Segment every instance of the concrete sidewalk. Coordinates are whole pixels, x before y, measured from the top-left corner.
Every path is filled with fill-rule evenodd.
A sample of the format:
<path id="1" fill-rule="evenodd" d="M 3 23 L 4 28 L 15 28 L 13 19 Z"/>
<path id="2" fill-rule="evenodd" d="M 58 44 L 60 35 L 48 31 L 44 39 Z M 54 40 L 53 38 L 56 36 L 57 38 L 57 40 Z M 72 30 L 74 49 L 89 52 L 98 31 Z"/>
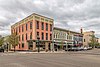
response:
<path id="1" fill-rule="evenodd" d="M 9 52 L 5 51 L 4 53 L 23 53 L 21 54 L 28 53 L 37 53 L 39 52 L 26 51 L 14 51 L 16 52 L 12 51 L 7 51 Z M 50 51 L 44 52 L 46 51 L 40 51 L 39 53 L 66 53 L 63 49 L 62 51 Z"/>
<path id="2" fill-rule="evenodd" d="M 91 50 L 79 51 L 71 51 L 67 52 L 66 50 L 66 53 L 73 54 L 89 54 L 96 55 L 100 55 L 100 49 L 93 49 Z"/>
<path id="3" fill-rule="evenodd" d="M 61 50 L 63 51 L 53 51 L 55 52 L 51 51 L 45 52 L 46 51 L 41 51 L 38 53 L 46 53 L 44 54 L 48 53 L 52 53 L 50 54 L 55 53 L 59 53 L 72 54 L 89 54 L 96 55 L 100 55 L 100 49 L 95 49 L 91 50 L 81 51 L 67 51 Z M 15 51 L 10 51 L 8 52 L 4 52 L 7 53 L 14 53 L 25 54 L 29 54 L 34 53 L 32 54 L 37 53 L 39 52 L 37 52 L 25 51 L 19 51 L 13 52 Z"/>

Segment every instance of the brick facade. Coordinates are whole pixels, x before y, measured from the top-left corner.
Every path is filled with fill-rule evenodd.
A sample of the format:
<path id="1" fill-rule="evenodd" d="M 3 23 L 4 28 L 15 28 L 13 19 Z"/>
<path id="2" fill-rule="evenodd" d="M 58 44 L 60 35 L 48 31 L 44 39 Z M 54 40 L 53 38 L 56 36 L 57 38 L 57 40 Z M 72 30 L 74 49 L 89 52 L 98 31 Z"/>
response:
<path id="1" fill-rule="evenodd" d="M 16 46 L 16 50 L 36 50 L 37 48 L 36 42 L 37 38 L 38 35 L 40 38 L 41 43 L 39 44 L 43 46 L 44 44 L 44 46 L 47 45 L 48 46 L 50 42 L 50 46 L 51 46 L 52 36 L 53 23 L 53 19 L 42 16 L 34 13 L 33 14 L 20 21 L 15 24 L 11 26 L 11 31 L 12 35 L 13 33 L 17 33 L 16 34 L 19 38 L 19 43 L 17 47 Z M 45 47 L 44 50 L 46 49 Z M 46 29 L 47 27 L 47 31 Z"/>

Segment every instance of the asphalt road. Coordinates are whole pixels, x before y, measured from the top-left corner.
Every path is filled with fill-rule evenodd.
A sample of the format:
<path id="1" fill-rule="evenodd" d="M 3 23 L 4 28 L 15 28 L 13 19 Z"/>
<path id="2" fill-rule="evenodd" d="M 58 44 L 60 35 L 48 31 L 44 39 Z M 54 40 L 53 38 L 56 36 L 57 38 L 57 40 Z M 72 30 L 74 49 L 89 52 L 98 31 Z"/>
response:
<path id="1" fill-rule="evenodd" d="M 67 53 L 39 53 L 41 54 L 36 53 L 32 54 L 34 53 L 28 54 L 14 53 L 0 53 L 0 67 L 100 67 L 100 55 L 83 54 L 75 54 L 71 53 L 73 54 Z"/>

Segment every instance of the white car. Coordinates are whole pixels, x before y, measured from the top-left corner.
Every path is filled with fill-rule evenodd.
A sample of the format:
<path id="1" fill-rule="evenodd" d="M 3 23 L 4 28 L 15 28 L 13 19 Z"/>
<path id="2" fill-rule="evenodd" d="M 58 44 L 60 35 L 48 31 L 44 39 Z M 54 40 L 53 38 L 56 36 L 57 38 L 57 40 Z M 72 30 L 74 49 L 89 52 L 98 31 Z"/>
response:
<path id="1" fill-rule="evenodd" d="M 87 50 L 89 48 L 85 47 L 84 46 L 84 50 Z"/>
<path id="2" fill-rule="evenodd" d="M 78 49 L 79 51 L 84 50 L 84 47 L 78 47 Z"/>
<path id="3" fill-rule="evenodd" d="M 91 50 L 93 48 L 91 47 L 84 47 L 84 50 Z"/>

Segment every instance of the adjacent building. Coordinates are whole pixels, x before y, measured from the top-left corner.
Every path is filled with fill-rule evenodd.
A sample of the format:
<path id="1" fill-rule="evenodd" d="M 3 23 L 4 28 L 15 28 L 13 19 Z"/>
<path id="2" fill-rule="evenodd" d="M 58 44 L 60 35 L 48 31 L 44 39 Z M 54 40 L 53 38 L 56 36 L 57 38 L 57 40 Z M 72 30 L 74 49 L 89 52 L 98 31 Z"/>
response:
<path id="1" fill-rule="evenodd" d="M 100 38 L 99 37 L 97 41 L 98 41 L 99 44 L 100 42 Z"/>
<path id="2" fill-rule="evenodd" d="M 62 49 L 66 49 L 68 45 L 73 46 L 82 46 L 83 44 L 83 34 L 76 32 L 68 30 L 55 27 L 54 28 L 53 34 L 54 48 L 59 50 Z"/>
<path id="3" fill-rule="evenodd" d="M 11 34 L 16 33 L 16 34 L 19 38 L 19 43 L 17 47 L 16 46 L 16 50 L 29 50 L 36 51 L 37 49 L 37 45 L 38 47 L 37 42 L 37 37 L 41 38 L 40 39 L 39 42 L 40 40 L 39 46 L 40 44 L 40 50 L 46 50 L 47 51 L 52 49 L 50 49 L 52 45 L 52 43 L 51 45 L 52 41 L 53 37 L 52 39 L 53 34 L 52 36 L 53 32 L 53 28 L 54 22 L 53 24 L 54 20 L 51 18 L 50 18 L 34 13 L 29 16 L 18 22 L 11 26 Z"/>
<path id="4" fill-rule="evenodd" d="M 95 37 L 95 40 L 98 44 L 99 42 L 99 38 L 97 37 Z"/>
<path id="5" fill-rule="evenodd" d="M 91 42 L 92 35 L 95 35 L 95 32 L 93 31 L 89 31 L 87 32 L 83 32 L 83 46 L 85 47 L 89 47 L 89 43 Z"/>

